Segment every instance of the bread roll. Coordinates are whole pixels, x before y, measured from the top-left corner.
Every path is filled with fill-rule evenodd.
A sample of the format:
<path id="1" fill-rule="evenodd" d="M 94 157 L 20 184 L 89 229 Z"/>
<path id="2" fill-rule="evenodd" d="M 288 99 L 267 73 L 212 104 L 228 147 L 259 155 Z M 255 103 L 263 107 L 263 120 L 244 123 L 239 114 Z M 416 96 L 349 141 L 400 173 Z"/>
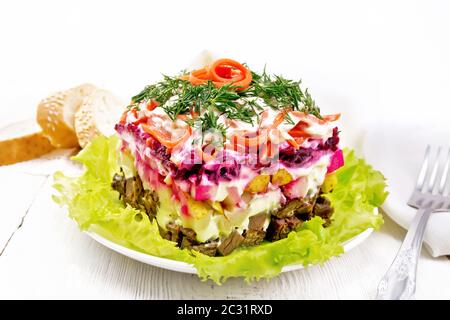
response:
<path id="1" fill-rule="evenodd" d="M 52 145 L 58 148 L 69 148 L 78 146 L 78 140 L 75 132 L 74 123 L 75 114 L 80 107 L 84 98 L 85 97 L 93 92 L 97 88 L 93 85 L 89 84 L 84 84 L 77 87 L 64 91 L 56 93 L 41 101 L 38 106 L 37 117 L 37 123 L 41 126 L 43 133 L 50 141 Z"/>
<path id="2" fill-rule="evenodd" d="M 114 134 L 114 126 L 120 119 L 121 115 L 125 109 L 126 104 L 115 96 L 109 91 L 101 89 L 98 89 L 84 99 L 82 104 L 75 116 L 75 129 L 79 144 L 83 148 L 97 136 L 101 134 L 107 136 Z"/>

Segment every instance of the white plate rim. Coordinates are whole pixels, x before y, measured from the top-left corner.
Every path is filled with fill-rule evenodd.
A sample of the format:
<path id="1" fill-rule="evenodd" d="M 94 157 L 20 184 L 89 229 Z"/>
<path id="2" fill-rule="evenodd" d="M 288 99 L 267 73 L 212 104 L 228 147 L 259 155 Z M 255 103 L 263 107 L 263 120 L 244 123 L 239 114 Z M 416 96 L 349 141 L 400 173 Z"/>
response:
<path id="1" fill-rule="evenodd" d="M 154 256 L 128 248 L 105 238 L 98 234 L 92 231 L 86 231 L 84 232 L 94 240 L 108 248 L 116 252 L 143 263 L 164 269 L 184 273 L 193 274 L 197 274 L 197 271 L 194 266 L 185 262 Z M 373 232 L 373 228 L 369 228 L 343 243 L 344 254 L 348 252 L 366 240 Z M 282 272 L 287 272 L 305 268 L 300 264 L 294 264 L 283 267 Z M 378 215 L 378 211 L 373 213 Z"/>

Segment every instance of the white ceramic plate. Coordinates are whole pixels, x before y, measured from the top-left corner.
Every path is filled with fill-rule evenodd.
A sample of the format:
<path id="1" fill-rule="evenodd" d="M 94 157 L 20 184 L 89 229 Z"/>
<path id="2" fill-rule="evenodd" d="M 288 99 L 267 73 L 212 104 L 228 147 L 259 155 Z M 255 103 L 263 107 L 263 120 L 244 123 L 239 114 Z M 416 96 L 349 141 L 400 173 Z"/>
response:
<path id="1" fill-rule="evenodd" d="M 93 232 L 88 231 L 87 234 L 92 238 L 101 244 L 117 252 L 135 260 L 154 266 L 169 270 L 185 273 L 196 274 L 196 269 L 191 265 L 187 263 L 164 258 L 162 258 L 150 255 L 134 250 L 125 247 L 115 243 Z M 360 244 L 369 237 L 373 230 L 371 227 L 343 244 L 344 252 L 347 252 Z M 283 268 L 282 272 L 291 271 L 304 268 L 303 265 L 291 265 Z"/>

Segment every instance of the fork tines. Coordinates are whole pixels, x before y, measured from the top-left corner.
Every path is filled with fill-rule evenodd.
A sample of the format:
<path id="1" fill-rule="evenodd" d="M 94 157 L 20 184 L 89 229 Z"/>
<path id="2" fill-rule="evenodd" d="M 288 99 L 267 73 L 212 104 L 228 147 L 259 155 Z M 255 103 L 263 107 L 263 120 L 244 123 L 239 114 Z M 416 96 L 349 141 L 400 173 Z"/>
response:
<path id="1" fill-rule="evenodd" d="M 414 192 L 409 202 L 410 205 L 417 207 L 422 206 L 423 201 L 432 200 L 422 197 L 425 196 L 435 196 L 440 198 L 448 196 L 449 192 L 449 186 L 448 186 L 450 166 L 450 148 L 445 149 L 439 146 L 436 151 L 432 152 L 432 148 L 429 144 L 426 149 L 424 158 L 417 181 Z M 444 202 L 448 201 L 447 197 Z"/>
<path id="2" fill-rule="evenodd" d="M 428 145 L 426 149 L 424 158 L 420 172 L 418 177 L 416 186 L 416 190 L 423 193 L 436 194 L 444 195 L 447 191 L 447 184 L 449 176 L 450 156 L 450 148 L 447 150 L 445 158 L 442 156 L 442 147 L 438 147 L 434 157 L 431 156 L 431 146 Z"/>

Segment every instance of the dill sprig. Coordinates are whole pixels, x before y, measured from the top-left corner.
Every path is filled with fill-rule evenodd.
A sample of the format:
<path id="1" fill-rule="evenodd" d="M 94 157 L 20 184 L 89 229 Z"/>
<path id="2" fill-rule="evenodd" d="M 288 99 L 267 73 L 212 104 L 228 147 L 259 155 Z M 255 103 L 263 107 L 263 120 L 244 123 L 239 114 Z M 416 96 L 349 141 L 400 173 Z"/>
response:
<path id="1" fill-rule="evenodd" d="M 297 81 L 289 80 L 277 75 L 271 76 L 267 74 L 265 68 L 262 74 L 252 72 L 253 81 L 249 88 L 242 93 L 243 94 L 248 96 L 259 97 L 263 99 L 265 103 L 274 109 L 291 108 L 296 111 L 302 111 L 306 113 L 312 114 L 320 118 L 320 110 L 306 88 L 306 90 L 302 92 L 301 85 L 301 80 Z"/>
<path id="2" fill-rule="evenodd" d="M 181 89 L 187 84 L 187 81 L 182 80 L 178 78 L 169 76 L 163 75 L 163 80 L 158 82 L 155 84 L 147 86 L 138 94 L 132 97 L 132 103 L 137 104 L 144 100 L 156 99 L 160 104 L 164 104 Z"/>
<path id="3" fill-rule="evenodd" d="M 162 81 L 144 88 L 140 93 L 133 97 L 131 107 L 138 106 L 140 102 L 152 99 L 160 103 L 169 117 L 174 120 L 180 115 L 193 111 L 200 116 L 194 121 L 187 121 L 192 126 L 200 122 L 202 130 L 214 129 L 219 130 L 225 137 L 226 127 L 218 120 L 222 114 L 227 118 L 243 121 L 252 124 L 259 121 L 259 115 L 265 109 L 255 98 L 261 98 L 265 104 L 276 110 L 287 108 L 312 114 L 320 118 L 320 110 L 307 90 L 303 91 L 300 86 L 302 81 L 289 80 L 277 75 L 269 76 L 264 68 L 263 74 L 252 72 L 253 79 L 250 85 L 246 90 L 236 91 L 231 83 L 218 88 L 210 81 L 203 85 L 195 86 L 188 81 L 181 79 L 177 76 L 173 77 L 164 75 Z M 285 122 L 294 124 L 290 117 L 286 117 Z"/>
<path id="4" fill-rule="evenodd" d="M 211 110 L 208 110 L 205 112 L 198 118 L 188 122 L 191 126 L 195 126 L 197 122 L 203 133 L 204 133 L 210 130 L 215 130 L 221 134 L 223 138 L 224 137 L 226 136 L 226 126 L 222 123 L 219 122 L 219 117 L 216 113 Z"/>

